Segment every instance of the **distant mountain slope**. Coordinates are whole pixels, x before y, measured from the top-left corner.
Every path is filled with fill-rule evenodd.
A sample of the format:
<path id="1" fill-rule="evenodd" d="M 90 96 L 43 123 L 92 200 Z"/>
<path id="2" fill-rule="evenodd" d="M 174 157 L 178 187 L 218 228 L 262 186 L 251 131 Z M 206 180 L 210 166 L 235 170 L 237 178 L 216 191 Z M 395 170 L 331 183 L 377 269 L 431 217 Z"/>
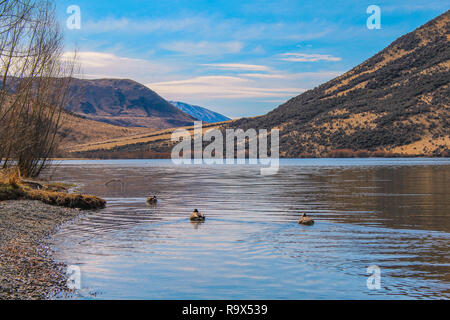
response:
<path id="1" fill-rule="evenodd" d="M 69 111 L 85 116 L 90 119 L 117 125 L 131 127 L 148 127 L 160 129 L 165 128 L 189 125 L 193 123 L 194 118 L 176 108 L 147 87 L 131 80 L 113 79 L 85 80 L 75 79 L 70 89 L 68 102 L 65 108 Z"/>
<path id="2" fill-rule="evenodd" d="M 171 137 L 174 130 L 172 128 L 158 131 L 145 131 L 141 133 L 134 133 L 123 137 L 108 139 L 93 142 L 91 141 L 74 145 L 69 145 L 64 149 L 67 157 L 108 158 L 170 158 L 173 145 L 177 143 L 171 141 Z M 208 124 L 204 123 L 203 128 L 204 132 L 211 129 L 220 129 L 221 124 Z M 189 127 L 182 127 L 192 134 L 194 129 L 194 125 Z M 137 129 L 135 128 L 122 128 L 125 129 Z"/>
<path id="3" fill-rule="evenodd" d="M 247 128 L 281 128 L 280 144 L 281 155 L 287 157 L 296 157 L 306 154 L 322 156 L 335 149 L 370 150 L 381 150 L 396 153 L 438 155 L 449 149 L 450 63 L 450 10 L 414 31 L 403 36 L 374 56 L 343 75 L 296 97 L 264 116 L 251 119 L 244 119 L 231 123 L 229 126 Z"/>
<path id="4" fill-rule="evenodd" d="M 366 154 L 381 155 L 388 153 L 397 153 L 405 155 L 449 155 L 450 143 L 449 128 L 450 110 L 450 10 L 412 32 L 401 37 L 379 53 L 343 75 L 292 99 L 266 115 L 254 118 L 245 118 L 219 125 L 222 129 L 233 128 L 280 129 L 280 157 L 316 156 L 321 157 L 350 154 L 339 150 L 346 149 L 360 151 L 359 156 Z M 165 132 L 157 137 L 142 139 L 121 139 L 120 144 L 111 142 L 75 149 L 74 156 L 100 157 L 122 157 L 127 154 L 138 155 L 149 150 L 168 157 L 173 146 L 169 134 Z"/>
<path id="5" fill-rule="evenodd" d="M 212 123 L 221 122 L 230 120 L 230 118 L 218 113 L 199 106 L 193 105 L 188 104 L 183 102 L 168 101 L 173 105 L 182 111 L 190 115 L 195 118 L 204 121 L 202 122 Z"/>
<path id="6" fill-rule="evenodd" d="M 138 134 L 142 134 L 152 132 L 152 129 L 144 128 L 123 127 L 112 125 L 107 123 L 90 120 L 84 117 L 64 112 L 62 116 L 59 128 L 57 135 L 60 142 L 60 152 L 63 156 L 65 149 L 82 144 L 89 144 L 109 139 L 116 139 L 122 137 L 131 137 Z"/>

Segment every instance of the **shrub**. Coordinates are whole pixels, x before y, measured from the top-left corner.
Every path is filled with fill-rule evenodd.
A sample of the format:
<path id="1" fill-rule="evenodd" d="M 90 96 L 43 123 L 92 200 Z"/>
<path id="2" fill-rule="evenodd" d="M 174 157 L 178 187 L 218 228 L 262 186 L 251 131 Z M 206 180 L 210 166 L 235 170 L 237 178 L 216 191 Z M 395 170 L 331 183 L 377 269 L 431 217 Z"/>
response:
<path id="1" fill-rule="evenodd" d="M 31 181 L 26 181 L 21 179 L 18 170 L 9 169 L 7 170 L 0 171 L 0 201 L 24 199 L 41 201 L 47 204 L 72 208 L 77 208 L 85 210 L 96 209 L 103 209 L 106 205 L 106 201 L 98 197 L 86 195 L 68 193 L 67 190 L 70 185 L 58 183 L 48 184 L 42 185 L 42 188 L 33 189 L 33 184 L 41 186 L 39 183 Z"/>
<path id="2" fill-rule="evenodd" d="M 353 150 L 349 149 L 336 149 L 338 150 L 333 150 L 329 152 L 328 151 L 327 157 L 332 158 L 351 158 L 355 157 L 355 153 Z"/>
<path id="3" fill-rule="evenodd" d="M 380 150 L 376 150 L 371 153 L 371 157 L 388 158 L 396 157 L 399 155 L 386 151 Z"/>
<path id="4" fill-rule="evenodd" d="M 9 168 L 4 170 L 0 170 L 0 183 L 10 185 L 16 187 L 18 187 L 20 183 L 21 179 L 20 173 L 18 169 L 14 167 L 13 168 Z"/>
<path id="5" fill-rule="evenodd" d="M 105 208 L 106 201 L 98 197 L 78 194 L 69 194 L 61 192 L 51 192 L 39 190 L 31 190 L 25 193 L 25 198 L 31 200 L 37 200 L 43 202 L 47 204 L 60 206 L 72 208 L 77 208 L 85 210 L 94 209 L 100 209 Z"/>
<path id="6" fill-rule="evenodd" d="M 355 152 L 355 156 L 358 158 L 369 158 L 370 156 L 370 152 L 367 150 L 360 150 Z"/>
<path id="7" fill-rule="evenodd" d="M 9 184 L 0 184 L 0 201 L 12 200 L 16 200 L 22 198 L 23 198 L 24 194 L 23 190 L 19 188 Z"/>

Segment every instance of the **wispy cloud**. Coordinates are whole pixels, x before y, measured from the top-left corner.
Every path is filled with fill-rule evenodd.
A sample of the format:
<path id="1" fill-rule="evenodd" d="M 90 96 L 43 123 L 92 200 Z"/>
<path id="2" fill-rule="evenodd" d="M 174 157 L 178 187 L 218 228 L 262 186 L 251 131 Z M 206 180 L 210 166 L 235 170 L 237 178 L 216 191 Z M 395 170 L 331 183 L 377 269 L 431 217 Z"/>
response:
<path id="1" fill-rule="evenodd" d="M 156 83 L 159 85 L 174 85 L 195 84 L 204 84 L 208 82 L 234 83 L 239 82 L 247 82 L 248 80 L 242 78 L 230 76 L 226 76 L 217 75 L 213 76 L 203 76 L 192 78 L 181 80 L 169 81 Z"/>
<path id="2" fill-rule="evenodd" d="M 331 55 L 325 54 L 315 54 L 295 53 L 286 53 L 279 55 L 281 56 L 280 60 L 284 61 L 295 62 L 308 62 L 327 61 L 341 61 L 341 57 L 335 57 Z"/>
<path id="3" fill-rule="evenodd" d="M 223 105 L 229 105 L 236 115 L 240 114 L 243 101 L 250 101 L 254 103 L 265 102 L 269 111 L 271 102 L 282 102 L 305 91 L 305 89 L 339 75 L 340 71 L 328 71 L 293 73 L 276 69 L 262 64 L 220 63 L 200 64 L 205 69 L 210 68 L 218 72 L 212 75 L 202 74 L 204 70 L 197 65 L 195 70 L 202 75 L 192 76 L 192 72 L 186 73 L 182 66 L 177 65 L 177 61 L 169 61 L 154 59 L 150 60 L 125 57 L 110 53 L 91 51 L 82 51 L 77 54 L 83 71 L 82 76 L 86 78 L 130 78 L 146 84 L 150 88 L 168 99 L 187 102 L 196 101 L 200 104 L 204 102 L 208 104 L 217 100 L 223 101 Z M 71 57 L 73 53 L 68 51 L 65 56 Z M 264 111 L 255 111 L 255 115 Z M 218 110 L 226 113 L 225 110 Z"/>
<path id="4" fill-rule="evenodd" d="M 242 77 L 261 79 L 285 79 L 296 80 L 312 78 L 317 79 L 329 79 L 340 75 L 344 72 L 338 71 L 321 71 L 317 72 L 313 72 L 291 73 L 243 73 L 238 75 Z"/>
<path id="5" fill-rule="evenodd" d="M 83 30 L 88 33 L 92 34 L 113 32 L 129 34 L 135 34 L 137 33 L 142 35 L 159 33 L 167 35 L 173 33 L 178 33 L 184 36 L 188 35 L 200 36 L 209 40 L 217 38 L 217 37 L 231 39 L 247 40 L 254 39 L 267 39 L 304 41 L 321 38 L 333 32 L 335 27 L 330 26 L 329 22 L 317 20 L 305 22 L 287 22 L 282 20 L 270 22 L 260 22 L 247 19 L 236 19 L 238 18 L 225 19 L 212 15 L 199 15 L 183 16 L 146 19 L 138 19 L 126 17 L 116 18 L 105 18 L 97 20 L 86 20 L 83 24 Z M 261 51 L 261 47 L 257 49 Z"/>
<path id="6" fill-rule="evenodd" d="M 151 33 L 156 31 L 173 32 L 183 31 L 187 29 L 190 30 L 201 27 L 201 25 L 209 24 L 209 19 L 201 17 L 189 17 L 174 19 L 131 19 L 124 17 L 122 18 L 107 18 L 96 21 L 86 21 L 83 25 L 83 29 L 89 32 L 109 32 L 113 31 L 118 32 L 124 32 L 131 33 L 129 32 Z"/>
<path id="7" fill-rule="evenodd" d="M 145 60 L 120 57 L 113 54 L 100 52 L 77 52 L 76 55 L 80 62 L 84 67 L 90 68 L 105 67 L 109 66 L 113 63 L 121 62 L 122 63 L 143 63 Z M 67 52 L 63 54 L 63 58 L 69 58 L 73 57 L 74 53 L 72 52 Z"/>
<path id="8" fill-rule="evenodd" d="M 289 76 L 285 74 L 279 74 L 261 73 L 241 73 L 243 74 L 239 74 L 239 76 L 250 78 L 263 79 L 287 79 Z"/>
<path id="9" fill-rule="evenodd" d="M 82 74 L 78 75 L 88 78 L 129 78 L 141 81 L 148 81 L 149 75 L 155 76 L 167 74 L 173 70 L 173 67 L 167 64 L 156 63 L 148 60 L 131 58 L 125 57 L 121 57 L 111 53 L 96 52 L 90 51 L 83 51 L 76 54 L 79 63 L 80 63 Z M 72 58 L 74 54 L 73 52 L 66 52 L 63 57 Z"/>
<path id="10" fill-rule="evenodd" d="M 237 70 L 256 71 L 268 71 L 272 70 L 267 66 L 261 65 L 246 64 L 236 63 L 222 63 L 218 64 L 202 64 L 202 66 L 205 66 L 217 69 L 232 70 Z"/>
<path id="11" fill-rule="evenodd" d="M 244 46 L 242 42 L 238 41 L 222 42 L 213 42 L 203 41 L 199 42 L 179 41 L 174 41 L 176 42 L 163 43 L 159 45 L 163 49 L 188 55 L 218 55 L 238 53 L 242 50 Z"/>
<path id="12" fill-rule="evenodd" d="M 161 94 L 167 98 L 186 99 L 184 100 L 203 98 L 233 99 L 244 98 L 284 97 L 290 97 L 305 91 L 303 88 L 269 87 L 258 86 L 258 83 L 251 80 L 239 77 L 223 76 L 202 76 L 193 78 L 175 81 L 152 83 L 147 84 L 147 86 Z"/>
<path id="13" fill-rule="evenodd" d="M 87 0 L 76 0 L 83 9 L 82 30 L 66 32 L 66 44 L 80 48 L 79 56 L 85 78 L 129 78 L 145 83 L 167 98 L 217 107 L 218 111 L 231 116 L 241 116 L 262 114 L 274 108 L 274 103 L 284 101 L 302 92 L 303 88 L 312 88 L 340 74 L 335 68 L 346 70 L 362 62 L 400 36 L 448 9 L 444 0 L 403 0 L 394 3 L 381 4 L 383 15 L 382 21 L 383 29 L 376 32 L 367 30 L 365 7 L 355 6 L 355 1 L 340 1 L 338 5 L 318 6 L 306 1 L 263 1 L 248 1 L 229 0 L 226 6 L 208 3 L 204 1 L 183 1 L 190 5 L 180 5 L 181 1 L 118 1 L 113 7 L 110 0 Z M 61 22 L 65 23 L 66 13 L 61 11 Z M 364 40 L 364 45 L 354 46 L 357 40 Z"/>

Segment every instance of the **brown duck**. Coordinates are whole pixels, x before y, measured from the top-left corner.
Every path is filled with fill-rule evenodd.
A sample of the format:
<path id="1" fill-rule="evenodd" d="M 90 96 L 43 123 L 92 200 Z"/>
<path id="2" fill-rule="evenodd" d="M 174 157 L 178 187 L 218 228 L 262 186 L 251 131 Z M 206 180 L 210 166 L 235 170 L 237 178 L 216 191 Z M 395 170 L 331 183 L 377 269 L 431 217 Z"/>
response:
<path id="1" fill-rule="evenodd" d="M 200 222 L 205 221 L 205 216 L 196 209 L 192 212 L 192 213 L 190 217 L 191 222 L 192 221 L 195 221 Z"/>
<path id="2" fill-rule="evenodd" d="M 308 217 L 307 216 L 304 212 L 298 223 L 303 225 L 307 225 L 310 226 L 314 224 L 314 220 L 312 218 Z"/>
<path id="3" fill-rule="evenodd" d="M 147 204 L 151 205 L 155 205 L 157 202 L 158 201 L 156 196 L 155 195 L 148 197 L 146 200 Z"/>

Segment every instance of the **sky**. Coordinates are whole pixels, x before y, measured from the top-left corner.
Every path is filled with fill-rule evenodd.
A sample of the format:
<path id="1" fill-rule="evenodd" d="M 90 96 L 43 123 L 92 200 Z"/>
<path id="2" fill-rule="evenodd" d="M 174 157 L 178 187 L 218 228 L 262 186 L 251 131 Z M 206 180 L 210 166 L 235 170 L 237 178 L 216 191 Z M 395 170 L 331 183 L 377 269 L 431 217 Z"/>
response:
<path id="1" fill-rule="evenodd" d="M 65 49 L 68 55 L 77 49 L 82 72 L 77 76 L 85 79 L 108 78 L 125 78 L 140 82 L 167 99 L 199 105 L 233 118 L 262 115 L 272 110 L 287 100 L 319 85 L 349 70 L 381 50 L 401 35 L 411 31 L 449 9 L 450 0 L 435 0 L 366 1 L 362 0 L 304 1 L 279 0 L 275 1 L 211 0 L 140 0 L 57 0 L 58 16 L 65 30 Z M 80 29 L 68 29 L 66 21 L 71 15 L 66 11 L 71 4 L 80 7 Z M 380 9 L 380 29 L 369 29 L 366 22 L 371 15 L 366 9 L 371 5 L 377 5 Z"/>

